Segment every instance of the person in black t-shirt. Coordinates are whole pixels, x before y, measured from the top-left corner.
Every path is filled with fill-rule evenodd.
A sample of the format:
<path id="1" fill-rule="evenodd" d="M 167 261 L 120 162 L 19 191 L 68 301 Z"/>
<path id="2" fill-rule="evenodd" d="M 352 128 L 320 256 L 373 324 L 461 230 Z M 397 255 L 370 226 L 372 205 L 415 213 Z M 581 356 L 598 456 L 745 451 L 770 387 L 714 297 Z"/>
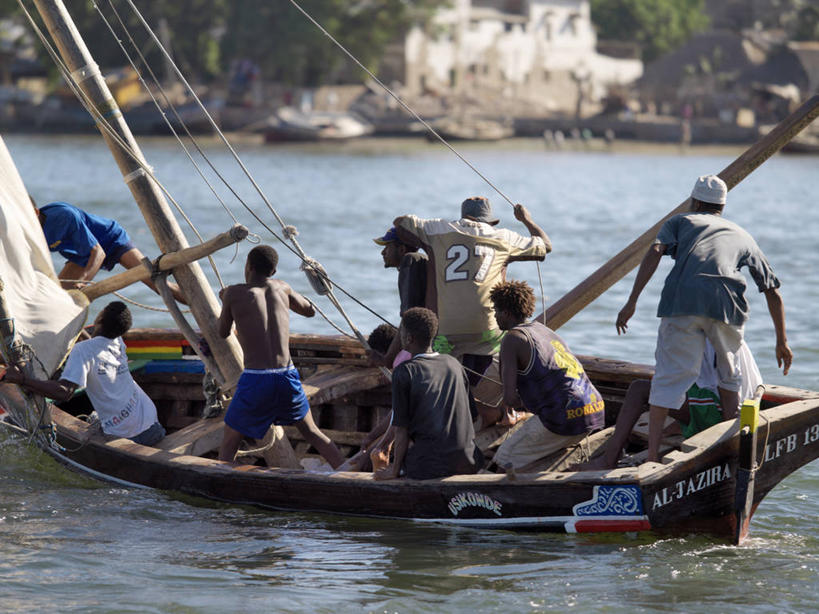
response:
<path id="1" fill-rule="evenodd" d="M 398 286 L 400 301 L 400 310 L 399 315 L 414 307 L 426 307 L 427 271 L 428 259 L 426 254 L 417 251 L 418 248 L 406 244 L 399 240 L 394 228 L 390 228 L 383 236 L 372 240 L 377 244 L 383 246 L 381 254 L 384 262 L 384 268 L 398 268 Z M 384 352 L 373 351 L 369 354 L 374 365 L 392 367 L 395 358 L 402 348 L 397 334 L 390 347 Z"/>
<path id="2" fill-rule="evenodd" d="M 483 466 L 483 456 L 474 442 L 474 433 L 469 406 L 469 383 L 462 365 L 452 356 L 439 354 L 431 350 L 431 343 L 437 331 L 437 318 L 433 312 L 424 308 L 411 308 L 403 315 L 399 332 L 403 348 L 412 354 L 412 358 L 395 368 L 392 381 L 393 423 L 395 429 L 394 462 L 390 466 L 375 473 L 374 478 L 380 480 L 397 478 L 403 466 L 409 479 L 432 479 L 457 474 L 474 474 Z"/>

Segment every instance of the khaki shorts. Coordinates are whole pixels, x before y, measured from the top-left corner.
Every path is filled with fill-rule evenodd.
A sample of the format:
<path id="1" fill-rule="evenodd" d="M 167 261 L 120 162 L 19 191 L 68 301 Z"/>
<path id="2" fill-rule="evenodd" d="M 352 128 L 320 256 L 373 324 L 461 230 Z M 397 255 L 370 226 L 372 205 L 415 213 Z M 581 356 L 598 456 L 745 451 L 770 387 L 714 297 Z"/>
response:
<path id="1" fill-rule="evenodd" d="M 679 409 L 685 401 L 687 391 L 697 379 L 704 356 L 706 337 L 715 349 L 719 388 L 730 391 L 739 391 L 741 387 L 741 373 L 738 354 L 743 337 L 743 327 L 731 325 L 711 318 L 700 316 L 676 316 L 662 318 L 659 328 L 655 358 L 655 373 L 652 379 L 649 404 L 670 409 Z"/>
<path id="2" fill-rule="evenodd" d="M 498 449 L 493 460 L 501 468 L 506 468 L 510 464 L 516 469 L 522 468 L 557 451 L 576 445 L 586 437 L 585 433 L 574 436 L 565 436 L 554 433 L 546 428 L 537 416 L 533 415 L 525 421 L 523 425 L 512 433 L 501 445 Z"/>

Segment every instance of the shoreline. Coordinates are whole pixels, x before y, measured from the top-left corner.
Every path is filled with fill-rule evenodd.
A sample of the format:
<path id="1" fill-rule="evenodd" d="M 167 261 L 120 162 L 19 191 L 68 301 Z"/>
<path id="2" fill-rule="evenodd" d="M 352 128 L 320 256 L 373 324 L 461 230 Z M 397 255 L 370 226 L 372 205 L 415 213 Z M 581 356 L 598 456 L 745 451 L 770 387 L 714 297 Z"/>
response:
<path id="1" fill-rule="evenodd" d="M 690 153 L 700 155 L 717 155 L 736 154 L 745 150 L 751 144 L 715 143 L 683 145 L 679 143 L 628 139 L 617 139 L 610 144 L 599 138 L 593 138 L 587 141 L 567 140 L 559 147 L 547 143 L 543 137 L 512 137 L 495 141 L 450 141 L 455 150 L 481 151 L 540 152 L 546 154 L 640 154 L 683 155 Z M 437 149 L 446 150 L 440 141 L 429 141 L 423 136 L 369 136 L 337 142 L 330 141 L 265 143 L 262 135 L 239 132 L 224 132 L 225 136 L 232 144 L 278 150 L 326 151 L 340 153 L 378 153 L 419 152 L 428 153 Z M 5 138 L 49 141 L 69 139 L 76 140 L 98 140 L 99 134 L 79 133 L 7 132 Z M 174 143 L 177 139 L 171 135 L 135 135 L 141 143 Z M 222 140 L 215 134 L 194 135 L 197 142 L 205 147 L 222 146 Z"/>

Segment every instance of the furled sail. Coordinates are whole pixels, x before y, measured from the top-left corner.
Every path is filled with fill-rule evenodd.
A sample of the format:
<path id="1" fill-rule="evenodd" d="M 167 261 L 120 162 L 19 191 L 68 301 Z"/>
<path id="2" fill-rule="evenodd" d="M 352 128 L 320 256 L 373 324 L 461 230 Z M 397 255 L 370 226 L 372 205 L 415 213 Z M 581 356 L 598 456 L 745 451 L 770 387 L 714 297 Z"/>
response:
<path id="1" fill-rule="evenodd" d="M 11 318 L 16 340 L 30 347 L 32 357 L 30 374 L 49 378 L 60 365 L 85 322 L 87 311 L 87 299 L 79 292 L 66 292 L 59 285 L 44 236 L 25 187 L 5 144 L 0 137 L 0 275 L 7 312 L 0 317 Z"/>

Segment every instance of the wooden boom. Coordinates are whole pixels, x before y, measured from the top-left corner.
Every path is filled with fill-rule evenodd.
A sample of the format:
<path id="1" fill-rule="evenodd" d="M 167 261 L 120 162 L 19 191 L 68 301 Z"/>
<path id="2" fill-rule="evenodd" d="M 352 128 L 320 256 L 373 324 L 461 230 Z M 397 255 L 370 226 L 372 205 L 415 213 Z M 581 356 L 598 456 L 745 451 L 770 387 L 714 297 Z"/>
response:
<path id="1" fill-rule="evenodd" d="M 544 313 L 535 318 L 553 329 L 559 328 L 623 277 L 639 264 L 646 250 L 654 240 L 664 222 L 674 215 L 689 210 L 689 198 L 679 205 L 629 245 L 547 309 Z M 819 115 L 819 95 L 814 95 L 755 144 L 747 150 L 719 174 L 730 190 L 769 158 L 777 152 Z"/>
<path id="2" fill-rule="evenodd" d="M 169 271 L 178 266 L 192 262 L 205 257 L 223 248 L 243 240 L 248 234 L 248 228 L 238 224 L 229 230 L 203 243 L 163 255 L 159 262 L 159 271 Z M 89 285 L 81 289 L 88 299 L 92 301 L 99 297 L 126 287 L 134 283 L 144 281 L 150 278 L 152 272 L 144 267 L 135 267 L 124 272 Z"/>

